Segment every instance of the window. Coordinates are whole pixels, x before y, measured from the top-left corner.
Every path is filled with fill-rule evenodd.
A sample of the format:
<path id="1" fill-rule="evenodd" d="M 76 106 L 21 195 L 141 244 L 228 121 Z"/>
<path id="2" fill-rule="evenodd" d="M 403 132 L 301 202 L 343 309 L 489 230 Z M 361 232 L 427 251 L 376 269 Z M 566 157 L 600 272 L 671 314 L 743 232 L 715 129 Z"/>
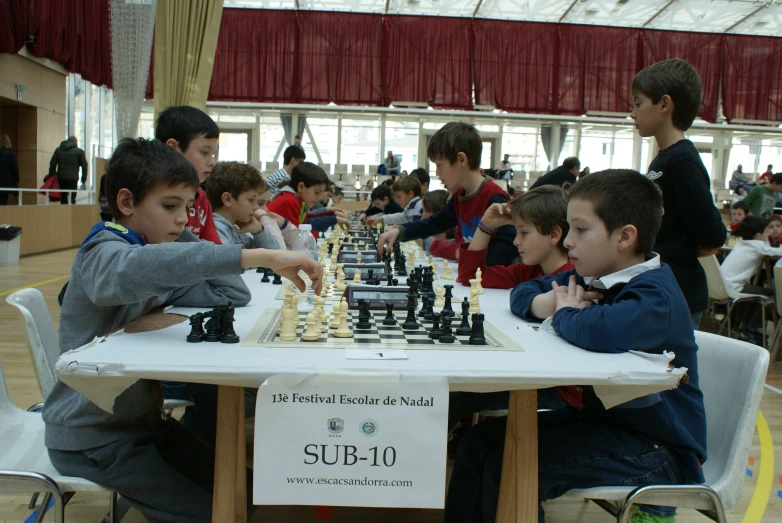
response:
<path id="1" fill-rule="evenodd" d="M 380 133 L 380 123 L 379 118 L 371 120 L 353 120 L 343 119 L 342 124 L 342 152 L 341 159 L 343 164 L 356 165 L 379 165 L 380 161 L 379 155 Z"/>
<path id="2" fill-rule="evenodd" d="M 318 148 L 321 158 L 322 163 L 334 165 L 337 163 L 338 129 L 338 118 L 325 116 L 316 118 L 308 117 L 307 124 Z M 311 150 L 312 147 L 309 141 L 309 137 L 306 132 L 302 142 L 306 150 Z"/>
<path id="3" fill-rule="evenodd" d="M 80 144 L 85 144 L 86 138 L 86 112 L 85 108 L 86 102 L 86 82 L 81 79 L 80 75 L 74 75 L 73 83 L 74 89 L 73 97 L 74 111 L 73 134 L 78 140 Z"/>
<path id="4" fill-rule="evenodd" d="M 260 121 L 260 160 L 266 162 L 274 161 L 281 142 L 284 141 L 284 133 L 279 116 L 261 116 Z M 278 160 L 281 166 L 283 161 L 281 154 Z"/>
<path id="5" fill-rule="evenodd" d="M 384 156 L 388 150 L 393 151 L 395 157 L 400 158 L 401 170 L 409 172 L 418 167 L 418 152 L 419 126 L 417 121 L 403 121 L 387 120 L 385 136 L 386 151 L 384 151 Z"/>
<path id="6" fill-rule="evenodd" d="M 246 163 L 248 160 L 250 137 L 249 132 L 239 132 L 221 131 L 219 141 L 218 157 L 219 161 L 234 161 Z"/>

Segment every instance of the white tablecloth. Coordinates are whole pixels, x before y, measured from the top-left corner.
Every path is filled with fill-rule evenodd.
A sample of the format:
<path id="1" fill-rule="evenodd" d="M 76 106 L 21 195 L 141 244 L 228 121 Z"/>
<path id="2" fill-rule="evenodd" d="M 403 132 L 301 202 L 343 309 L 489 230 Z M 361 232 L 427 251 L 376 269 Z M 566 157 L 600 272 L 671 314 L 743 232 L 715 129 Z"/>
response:
<path id="1" fill-rule="evenodd" d="M 121 332 L 62 355 L 57 362 L 57 373 L 62 381 L 80 392 L 103 409 L 110 410 L 115 398 L 138 379 L 170 380 L 251 387 L 257 388 L 270 376 L 286 373 L 297 374 L 321 373 L 340 375 L 374 374 L 385 379 L 393 375 L 446 377 L 452 391 L 489 392 L 503 390 L 536 389 L 559 385 L 593 385 L 607 407 L 647 394 L 676 387 L 686 369 L 668 369 L 671 356 L 630 353 L 618 355 L 592 353 L 571 345 L 552 333 L 536 331 L 509 311 L 509 290 L 486 289 L 479 301 L 486 319 L 525 349 L 521 352 L 498 351 L 407 350 L 408 359 L 389 361 L 347 360 L 343 350 L 309 348 L 287 349 L 268 349 L 218 343 L 187 343 L 185 339 L 191 328 L 187 321 L 158 331 L 129 334 Z M 248 270 L 243 277 L 254 296 L 248 307 L 236 308 L 234 328 L 240 337 L 246 336 L 262 312 L 269 307 L 279 308 L 283 302 L 274 299 L 280 287 L 260 282 L 261 275 Z M 454 285 L 454 309 L 459 310 L 458 303 L 470 289 L 452 281 L 437 281 Z M 176 309 L 186 315 L 208 309 Z"/>

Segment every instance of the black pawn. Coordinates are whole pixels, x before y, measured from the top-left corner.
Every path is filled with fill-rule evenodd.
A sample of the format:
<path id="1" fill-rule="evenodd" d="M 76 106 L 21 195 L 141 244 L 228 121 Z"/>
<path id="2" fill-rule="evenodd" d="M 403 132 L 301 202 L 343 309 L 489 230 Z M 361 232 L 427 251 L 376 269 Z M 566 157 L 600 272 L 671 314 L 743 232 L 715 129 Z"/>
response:
<path id="1" fill-rule="evenodd" d="M 234 320 L 234 308 L 230 302 L 227 307 L 222 316 L 223 324 L 223 332 L 220 339 L 222 343 L 237 343 L 241 340 L 236 333 L 233 326 Z"/>
<path id="2" fill-rule="evenodd" d="M 441 336 L 442 332 L 440 328 L 440 313 L 433 313 L 433 327 L 428 334 L 429 338 L 433 339 L 437 339 Z"/>
<path id="3" fill-rule="evenodd" d="M 280 285 L 282 284 L 282 280 L 280 275 L 276 273 L 274 273 L 274 277 L 272 281 L 272 284 L 276 285 Z"/>
<path id="4" fill-rule="evenodd" d="M 388 287 L 392 287 L 394 278 L 393 277 L 393 273 L 389 271 L 387 278 L 387 285 Z"/>
<path id="5" fill-rule="evenodd" d="M 393 314 L 394 307 L 393 303 L 386 303 L 385 305 L 387 313 L 385 318 L 382 320 L 383 325 L 390 326 L 396 325 L 398 323 Z"/>
<path id="6" fill-rule="evenodd" d="M 471 335 L 472 330 L 469 321 L 469 300 L 466 296 L 462 304 L 462 318 L 461 323 L 459 327 L 455 329 L 455 334 L 461 336 L 467 336 Z"/>
<path id="7" fill-rule="evenodd" d="M 361 330 L 366 330 L 371 328 L 370 317 L 370 313 L 368 307 L 368 301 L 361 299 L 358 302 L 359 309 L 358 320 L 359 320 L 355 327 Z"/>
<path id="8" fill-rule="evenodd" d="M 425 295 L 423 299 L 427 310 L 424 319 L 428 321 L 433 321 L 434 311 L 434 300 L 431 296 Z"/>
<path id="9" fill-rule="evenodd" d="M 395 264 L 395 270 L 398 276 L 405 276 L 407 275 L 406 266 L 406 257 L 405 255 L 401 255 L 398 262 L 396 263 Z"/>
<path id="10" fill-rule="evenodd" d="M 262 283 L 267 283 L 271 281 L 269 277 L 269 270 L 268 268 L 264 268 L 263 271 L 263 277 L 261 280 Z"/>
<path id="11" fill-rule="evenodd" d="M 484 322 L 484 314 L 476 314 L 478 313 L 472 315 L 472 329 L 471 334 L 469 340 L 469 345 L 485 345 L 486 343 L 483 324 Z"/>
<path id="12" fill-rule="evenodd" d="M 374 279 L 374 270 L 372 269 L 368 269 L 367 275 L 368 274 L 366 283 L 369 285 L 373 285 L 375 284 Z"/>
<path id="13" fill-rule="evenodd" d="M 420 327 L 416 320 L 415 311 L 415 296 L 411 293 L 407 294 L 408 299 L 407 310 L 407 316 L 404 323 L 402 325 L 402 330 L 416 330 Z"/>
<path id="14" fill-rule="evenodd" d="M 205 315 L 205 317 L 211 316 L 210 318 L 206 323 L 205 327 L 206 329 L 206 333 L 203 339 L 208 342 L 219 342 L 221 337 L 220 333 L 219 324 L 219 320 L 218 315 L 214 315 L 214 311 L 211 313 L 206 313 L 210 316 Z"/>
<path id="15" fill-rule="evenodd" d="M 456 339 L 452 332 L 451 326 L 452 322 L 451 315 L 443 315 L 442 320 L 441 334 L 438 340 L 442 343 L 454 343 Z"/>
<path id="16" fill-rule="evenodd" d="M 445 302 L 444 300 L 443 314 L 447 311 L 453 316 L 454 314 L 454 310 L 452 306 L 452 300 L 453 296 L 452 293 L 453 285 L 446 284 L 444 286 L 445 292 L 444 296 Z"/>
<path id="17" fill-rule="evenodd" d="M 190 320 L 191 330 L 190 334 L 186 337 L 186 341 L 192 343 L 198 343 L 203 341 L 202 326 L 203 316 L 198 314 L 190 316 Z"/>

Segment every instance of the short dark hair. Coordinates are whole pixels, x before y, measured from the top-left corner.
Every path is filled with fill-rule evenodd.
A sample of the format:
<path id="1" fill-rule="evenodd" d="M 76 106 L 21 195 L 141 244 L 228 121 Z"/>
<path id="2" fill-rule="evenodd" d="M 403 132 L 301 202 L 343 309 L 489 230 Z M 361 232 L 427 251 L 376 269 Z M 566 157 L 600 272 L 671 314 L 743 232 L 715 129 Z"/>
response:
<path id="1" fill-rule="evenodd" d="M 538 187 L 512 200 L 511 204 L 512 214 L 515 219 L 520 219 L 533 224 L 538 233 L 542 235 L 550 235 L 557 226 L 561 231 L 561 237 L 557 247 L 564 251 L 568 251 L 564 246 L 564 241 L 569 231 L 569 225 L 567 221 L 567 203 L 568 199 L 565 192 L 560 186 L 547 185 Z"/>
<path id="2" fill-rule="evenodd" d="M 448 197 L 448 192 L 443 189 L 439 189 L 428 192 L 422 196 L 422 208 L 428 213 L 434 214 L 440 211 L 444 206 Z"/>
<path id="3" fill-rule="evenodd" d="M 389 198 L 389 202 L 393 199 L 393 195 L 390 187 L 385 184 L 381 184 L 373 189 L 370 196 L 370 202 L 373 202 L 377 200 L 381 200 L 381 201 L 385 198 Z"/>
<path id="4" fill-rule="evenodd" d="M 388 179 L 383 181 L 381 185 L 384 185 L 390 188 L 393 186 L 394 182 L 394 180 L 390 178 Z"/>
<path id="5" fill-rule="evenodd" d="M 567 157 L 563 162 L 563 167 L 568 170 L 572 170 L 574 167 L 580 169 L 580 160 L 576 157 Z"/>
<path id="6" fill-rule="evenodd" d="M 776 221 L 782 223 L 782 216 L 774 214 L 775 215 L 771 215 L 768 219 L 768 223 L 770 224 L 772 222 Z"/>
<path id="7" fill-rule="evenodd" d="M 656 63 L 641 70 L 633 79 L 632 88 L 633 94 L 641 93 L 650 98 L 653 104 L 659 103 L 662 97 L 667 94 L 672 99 L 674 106 L 672 117 L 672 122 L 675 128 L 685 131 L 690 128 L 700 108 L 702 99 L 702 88 L 700 76 L 693 66 L 681 59 L 675 58 Z"/>
<path id="8" fill-rule="evenodd" d="M 408 177 L 403 177 L 396 180 L 392 187 L 392 191 L 397 192 L 402 192 L 406 194 L 412 191 L 415 197 L 420 197 L 421 195 L 422 189 L 420 181 L 416 177 L 412 176 L 406 176 Z"/>
<path id="9" fill-rule="evenodd" d="M 412 176 L 418 179 L 422 187 L 425 184 L 429 185 L 430 181 L 430 176 L 428 170 L 424 168 L 419 167 L 410 172 L 409 176 Z"/>
<path id="10" fill-rule="evenodd" d="M 234 161 L 228 162 L 219 162 L 215 165 L 206 181 L 206 193 L 211 206 L 215 209 L 223 208 L 222 195 L 227 192 L 235 199 L 245 191 L 253 190 L 259 193 L 265 191 L 267 186 L 258 169 L 251 165 Z"/>
<path id="11" fill-rule="evenodd" d="M 338 187 L 337 186 L 334 190 L 333 196 L 344 196 L 343 189 Z"/>
<path id="12" fill-rule="evenodd" d="M 768 224 L 768 220 L 761 216 L 749 215 L 741 223 L 739 227 L 739 234 L 743 240 L 753 240 L 757 234 L 763 234 Z"/>
<path id="13" fill-rule="evenodd" d="M 571 187 L 568 194 L 568 201 L 578 199 L 592 203 L 595 213 L 604 224 L 609 234 L 626 225 L 633 225 L 637 231 L 636 253 L 651 254 L 662 221 L 663 209 L 662 193 L 655 183 L 636 171 L 628 169 L 611 169 L 592 174 L 580 180 Z"/>
<path id="14" fill-rule="evenodd" d="M 480 135 L 474 126 L 463 122 L 449 122 L 437 131 L 432 137 L 427 147 L 427 155 L 430 160 L 447 159 L 451 164 L 455 163 L 460 152 L 465 153 L 470 169 L 480 169 L 482 150 L 482 141 Z"/>
<path id="15" fill-rule="evenodd" d="M 121 140 L 111 157 L 106 168 L 105 179 L 105 190 L 112 216 L 117 220 L 123 217 L 117 205 L 117 196 L 121 189 L 129 189 L 135 205 L 141 202 L 150 190 L 161 183 L 168 186 L 185 185 L 192 187 L 195 193 L 199 185 L 197 173 L 191 163 L 182 155 L 162 142 L 155 140 L 125 138 Z"/>
<path id="16" fill-rule="evenodd" d="M 770 183 L 781 184 L 782 184 L 782 173 L 774 173 L 771 177 L 769 181 Z"/>
<path id="17" fill-rule="evenodd" d="M 743 210 L 746 215 L 749 215 L 750 211 L 749 207 L 747 203 L 743 201 L 739 201 L 735 203 L 731 206 L 732 211 L 733 210 Z"/>
<path id="18" fill-rule="evenodd" d="M 322 185 L 326 186 L 329 182 L 328 176 L 322 168 L 315 164 L 310 162 L 302 162 L 294 168 L 291 175 L 291 179 L 288 185 L 296 191 L 299 183 L 303 183 L 306 188 L 316 185 Z"/>
<path id="19" fill-rule="evenodd" d="M 293 159 L 306 159 L 306 154 L 302 147 L 295 145 L 291 145 L 286 148 L 283 154 L 284 165 L 289 165 Z"/>
<path id="20" fill-rule="evenodd" d="M 189 106 L 173 106 L 165 109 L 159 114 L 155 128 L 155 138 L 165 143 L 169 139 L 173 138 L 177 141 L 179 149 L 183 152 L 187 150 L 192 140 L 201 136 L 211 139 L 219 138 L 220 132 L 217 125 L 209 115 L 197 108 Z"/>

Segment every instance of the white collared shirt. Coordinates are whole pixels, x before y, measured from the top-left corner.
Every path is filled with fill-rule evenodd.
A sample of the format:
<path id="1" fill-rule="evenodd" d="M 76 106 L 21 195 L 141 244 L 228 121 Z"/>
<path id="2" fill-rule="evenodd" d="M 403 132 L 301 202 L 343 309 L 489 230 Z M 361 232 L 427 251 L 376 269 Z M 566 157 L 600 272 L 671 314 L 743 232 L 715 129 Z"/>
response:
<path id="1" fill-rule="evenodd" d="M 660 268 L 661 263 L 659 254 L 653 253 L 654 257 L 642 263 L 634 265 L 611 274 L 597 278 L 598 277 L 584 277 L 585 283 L 597 289 L 606 290 L 616 285 L 628 283 L 633 278 L 647 271 Z"/>

